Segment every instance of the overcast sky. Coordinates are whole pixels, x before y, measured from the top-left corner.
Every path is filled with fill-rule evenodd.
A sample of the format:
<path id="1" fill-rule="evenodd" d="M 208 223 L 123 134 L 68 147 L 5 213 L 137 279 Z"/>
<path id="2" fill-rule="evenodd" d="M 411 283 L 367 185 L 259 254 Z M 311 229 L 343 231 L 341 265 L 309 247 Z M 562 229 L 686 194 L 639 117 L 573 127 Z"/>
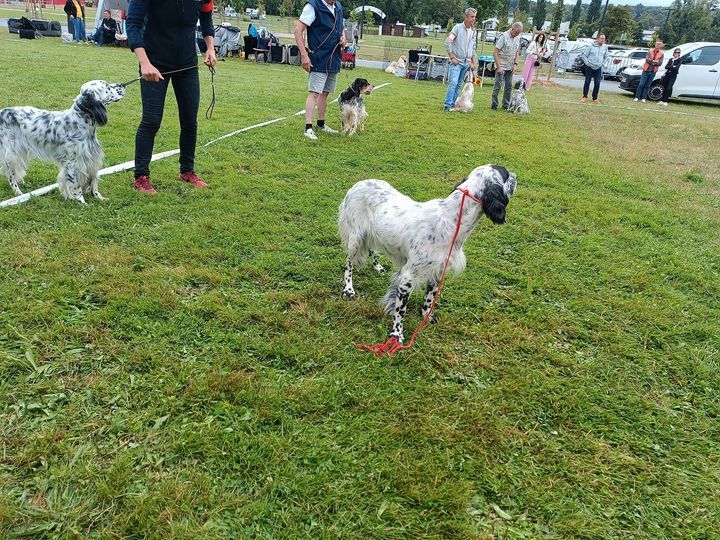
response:
<path id="1" fill-rule="evenodd" d="M 645 6 L 670 6 L 673 2 L 673 0 L 648 0 L 644 1 L 638 0 L 617 0 L 613 1 L 611 0 L 611 4 L 622 5 L 629 5 L 634 6 L 638 4 L 642 4 Z M 605 0 L 603 0 L 603 4 L 604 6 Z"/>

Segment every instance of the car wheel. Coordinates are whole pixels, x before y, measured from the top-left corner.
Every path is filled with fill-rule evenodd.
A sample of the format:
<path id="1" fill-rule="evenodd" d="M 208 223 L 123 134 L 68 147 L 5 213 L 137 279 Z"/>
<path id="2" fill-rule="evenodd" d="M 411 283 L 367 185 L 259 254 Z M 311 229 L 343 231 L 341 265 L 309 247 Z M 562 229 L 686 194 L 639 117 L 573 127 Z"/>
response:
<path id="1" fill-rule="evenodd" d="M 664 91 L 664 87 L 662 83 L 658 82 L 654 82 L 651 86 L 648 95 L 649 99 L 655 101 L 659 101 L 662 97 Z"/>

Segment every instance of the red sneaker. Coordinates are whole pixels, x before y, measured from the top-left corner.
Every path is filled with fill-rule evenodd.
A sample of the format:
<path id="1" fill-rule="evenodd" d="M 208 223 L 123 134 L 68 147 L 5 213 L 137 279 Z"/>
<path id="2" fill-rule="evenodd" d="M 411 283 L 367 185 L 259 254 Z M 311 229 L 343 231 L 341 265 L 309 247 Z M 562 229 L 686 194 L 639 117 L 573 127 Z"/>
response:
<path id="1" fill-rule="evenodd" d="M 158 194 L 151 184 L 148 176 L 144 175 L 136 178 L 133 184 L 133 189 L 139 192 L 150 194 Z"/>
<path id="2" fill-rule="evenodd" d="M 190 183 L 196 187 L 203 188 L 208 186 L 208 184 L 199 178 L 194 171 L 188 171 L 180 174 L 179 180 Z"/>

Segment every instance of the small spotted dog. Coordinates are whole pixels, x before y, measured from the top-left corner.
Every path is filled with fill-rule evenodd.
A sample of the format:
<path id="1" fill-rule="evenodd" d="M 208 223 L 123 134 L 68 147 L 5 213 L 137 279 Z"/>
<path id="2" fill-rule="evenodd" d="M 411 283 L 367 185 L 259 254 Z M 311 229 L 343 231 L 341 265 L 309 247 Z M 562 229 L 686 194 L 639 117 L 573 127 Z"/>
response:
<path id="1" fill-rule="evenodd" d="M 518 114 L 529 114 L 529 108 L 525 93 L 525 83 L 522 78 L 515 83 L 513 92 L 512 93 L 508 110 L 510 112 Z"/>
<path id="2" fill-rule="evenodd" d="M 465 199 L 461 228 L 448 267 L 449 271 L 459 274 L 465 269 L 466 261 L 462 246 L 484 214 L 494 223 L 501 224 L 505 222 L 507 204 L 516 187 L 516 175 L 500 165 L 484 165 L 473 170 L 463 182 L 459 184 L 447 198 L 419 203 L 397 191 L 387 182 L 372 179 L 360 181 L 350 188 L 339 208 L 339 231 L 347 257 L 345 265 L 343 296 L 350 299 L 355 297 L 352 279 L 354 267 L 361 268 L 369 257 L 375 271 L 385 270 L 376 260 L 376 252 L 382 252 L 389 257 L 398 271 L 392 278 L 390 287 L 382 300 L 386 313 L 393 316 L 391 336 L 403 343 L 403 322 L 409 297 L 414 289 L 426 284 L 422 315 L 426 316 L 435 297 L 440 279 L 455 231 L 463 194 L 458 190 L 466 190 L 483 203 L 481 204 L 469 198 Z"/>
<path id="3" fill-rule="evenodd" d="M 370 94 L 374 88 L 365 78 L 357 78 L 345 91 L 340 94 L 338 101 L 340 106 L 341 120 L 341 134 L 351 136 L 358 130 L 364 130 L 364 123 L 367 116 L 362 96 Z"/>
<path id="4" fill-rule="evenodd" d="M 11 107 L 0 110 L 0 170 L 7 178 L 16 195 L 23 194 L 18 185 L 23 182 L 29 162 L 34 158 L 55 163 L 59 169 L 57 180 L 63 198 L 85 202 L 83 195 L 88 192 L 100 199 L 104 199 L 98 190 L 98 172 L 102 165 L 104 154 L 96 135 L 97 127 L 106 125 L 108 120 L 106 106 L 125 97 L 125 86 L 117 84 L 111 84 L 104 81 L 90 81 L 83 85 L 71 108 L 63 111 L 48 111 L 30 107 Z"/>

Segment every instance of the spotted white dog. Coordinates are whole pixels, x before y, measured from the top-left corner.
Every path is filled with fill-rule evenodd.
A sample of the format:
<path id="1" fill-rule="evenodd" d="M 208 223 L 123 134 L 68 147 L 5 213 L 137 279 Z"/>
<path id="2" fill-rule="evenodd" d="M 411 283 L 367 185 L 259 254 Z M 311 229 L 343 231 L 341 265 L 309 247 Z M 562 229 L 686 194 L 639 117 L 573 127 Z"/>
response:
<path id="1" fill-rule="evenodd" d="M 23 194 L 19 186 L 23 181 L 29 162 L 34 158 L 55 163 L 59 169 L 57 181 L 63 197 L 84 203 L 84 194 L 89 192 L 98 199 L 104 199 L 98 190 L 98 172 L 102 165 L 104 154 L 96 135 L 97 127 L 107 124 L 107 104 L 122 99 L 125 95 L 125 86 L 116 84 L 110 84 L 104 81 L 90 81 L 83 85 L 71 108 L 63 111 L 48 111 L 30 107 L 11 107 L 0 110 L 0 170 L 7 178 L 16 195 Z"/>
<path id="2" fill-rule="evenodd" d="M 382 300 L 386 313 L 394 315 L 391 336 L 403 342 L 403 322 L 410 294 L 416 287 L 426 284 L 422 315 L 426 315 L 434 299 L 455 230 L 463 195 L 460 190 L 466 190 L 483 204 L 466 197 L 463 209 L 462 223 L 449 264 L 449 271 L 458 274 L 464 270 L 466 261 L 462 246 L 484 214 L 497 224 L 505 223 L 507 204 L 516 187 L 516 175 L 499 165 L 484 165 L 473 170 L 463 182 L 446 198 L 419 203 L 400 193 L 385 181 L 371 179 L 360 181 L 350 188 L 339 208 L 339 232 L 347 255 L 344 280 L 343 297 L 355 298 L 352 278 L 354 268 L 361 268 L 369 256 L 376 271 L 385 270 L 377 263 L 376 252 L 383 252 L 393 263 L 397 271 L 386 294 Z"/>
<path id="3" fill-rule="evenodd" d="M 525 93 L 525 83 L 522 78 L 515 83 L 508 108 L 508 112 L 519 114 L 529 114 L 529 107 Z"/>

